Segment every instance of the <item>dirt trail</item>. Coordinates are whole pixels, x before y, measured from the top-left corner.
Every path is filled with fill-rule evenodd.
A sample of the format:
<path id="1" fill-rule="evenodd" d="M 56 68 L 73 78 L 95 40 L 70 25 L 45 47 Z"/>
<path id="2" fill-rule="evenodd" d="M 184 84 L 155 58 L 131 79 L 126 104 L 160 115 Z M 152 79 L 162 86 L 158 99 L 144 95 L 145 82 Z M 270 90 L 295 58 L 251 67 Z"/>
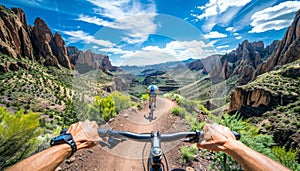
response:
<path id="1" fill-rule="evenodd" d="M 112 149 L 108 149 L 107 147 L 95 147 L 91 150 L 83 150 L 76 153 L 74 162 L 68 165 L 67 163 L 62 164 L 62 170 L 90 170 L 113 171 L 113 170 L 124 171 L 143 170 L 142 159 L 142 154 L 145 143 L 136 142 L 129 140 L 120 143 Z M 149 114 L 149 109 L 144 109 L 140 111 L 135 111 L 130 109 L 115 117 L 113 121 L 104 127 L 109 127 L 118 130 L 122 130 L 140 133 L 145 133 L 153 131 L 159 131 L 163 133 L 180 131 L 184 131 L 188 129 L 187 123 L 177 117 L 170 115 L 170 109 L 177 105 L 169 99 L 158 97 L 157 100 L 157 108 L 154 112 L 155 121 L 148 118 Z M 172 142 L 174 143 L 162 144 L 163 151 L 174 158 L 174 153 L 179 153 L 178 150 L 173 151 L 180 142 Z M 150 147 L 150 143 L 148 143 L 145 150 L 145 163 L 146 165 L 146 160 L 149 154 Z M 169 163 L 170 167 L 174 164 Z M 178 161 L 178 157 L 174 160 Z"/>

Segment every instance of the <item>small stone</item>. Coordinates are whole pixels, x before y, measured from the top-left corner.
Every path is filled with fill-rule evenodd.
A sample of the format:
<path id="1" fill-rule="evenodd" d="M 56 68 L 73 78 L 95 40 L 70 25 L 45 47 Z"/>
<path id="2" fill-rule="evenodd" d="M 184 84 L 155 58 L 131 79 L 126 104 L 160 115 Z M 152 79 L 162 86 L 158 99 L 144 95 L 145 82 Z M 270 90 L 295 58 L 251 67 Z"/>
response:
<path id="1" fill-rule="evenodd" d="M 66 160 L 67 165 L 68 164 L 74 163 L 73 162 L 77 159 L 74 157 L 72 157 Z"/>
<path id="2" fill-rule="evenodd" d="M 91 153 L 95 152 L 91 149 L 86 150 Z"/>
<path id="3" fill-rule="evenodd" d="M 110 118 L 108 122 L 113 122 L 114 120 L 114 118 L 111 118 L 111 120 Z"/>
<path id="4" fill-rule="evenodd" d="M 124 115 L 124 118 L 128 118 L 128 114 L 126 113 L 122 114 Z"/>
<path id="5" fill-rule="evenodd" d="M 186 167 L 186 171 L 193 171 L 195 170 L 191 167 Z"/>
<path id="6" fill-rule="evenodd" d="M 123 124 L 119 125 L 122 127 L 123 127 Z"/>

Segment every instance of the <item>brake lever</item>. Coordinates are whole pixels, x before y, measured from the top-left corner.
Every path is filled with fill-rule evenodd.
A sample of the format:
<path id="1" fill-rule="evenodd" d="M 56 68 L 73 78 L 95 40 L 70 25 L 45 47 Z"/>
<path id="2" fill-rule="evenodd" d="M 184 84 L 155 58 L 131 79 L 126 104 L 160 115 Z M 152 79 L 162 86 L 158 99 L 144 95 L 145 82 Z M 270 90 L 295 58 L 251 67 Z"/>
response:
<path id="1" fill-rule="evenodd" d="M 126 138 L 121 138 L 123 137 L 118 138 L 112 137 L 114 136 L 109 136 L 108 139 L 108 141 L 106 142 L 102 140 L 100 140 L 100 145 L 103 146 L 101 147 L 106 146 L 111 149 L 113 148 L 120 143 L 127 140 Z"/>
<path id="2" fill-rule="evenodd" d="M 199 139 L 197 138 L 186 138 L 188 139 L 184 139 L 183 142 L 194 143 L 198 143 L 199 141 Z"/>

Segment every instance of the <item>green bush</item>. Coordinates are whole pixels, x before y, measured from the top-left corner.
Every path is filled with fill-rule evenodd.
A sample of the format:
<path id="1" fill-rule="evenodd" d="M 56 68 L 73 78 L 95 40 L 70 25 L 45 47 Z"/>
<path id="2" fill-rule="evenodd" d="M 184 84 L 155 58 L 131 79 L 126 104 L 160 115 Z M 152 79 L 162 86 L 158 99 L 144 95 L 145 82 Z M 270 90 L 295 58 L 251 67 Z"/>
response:
<path id="1" fill-rule="evenodd" d="M 273 152 L 275 156 L 277 161 L 281 163 L 287 167 L 293 170 L 300 170 L 300 165 L 297 161 L 297 159 L 298 151 L 296 150 L 291 149 L 288 151 L 286 151 L 285 147 L 278 147 L 276 146 L 272 148 L 272 152 Z"/>
<path id="2" fill-rule="evenodd" d="M 40 115 L 35 113 L 29 112 L 28 114 L 24 114 L 25 110 L 24 109 L 20 110 L 15 113 L 11 113 L 6 109 L 0 106 L 0 155 L 1 153 L 0 168 L 4 168 L 14 164 L 20 160 L 26 157 L 35 150 L 35 148 L 38 144 L 37 138 L 42 130 L 39 129 Z"/>
<path id="3" fill-rule="evenodd" d="M 180 148 L 181 155 L 180 162 L 181 163 L 183 164 L 191 161 L 196 157 L 198 150 L 198 148 L 194 145 L 189 147 L 183 146 Z"/>
<path id="4" fill-rule="evenodd" d="M 99 107 L 98 107 L 94 105 L 87 105 L 87 111 L 88 119 L 91 120 L 95 121 L 99 123 L 103 121 L 102 116 L 100 113 Z"/>
<path id="5" fill-rule="evenodd" d="M 102 119 L 106 121 L 110 120 L 109 119 L 114 117 L 115 115 L 116 117 L 116 109 L 114 101 L 112 97 L 113 96 L 109 96 L 102 98 L 99 96 L 94 97 L 96 98 L 95 104 L 98 108 Z"/>
<path id="6" fill-rule="evenodd" d="M 179 116 L 183 118 L 186 116 L 186 110 L 184 108 L 178 107 L 174 107 L 171 109 L 171 113 L 177 116 Z"/>
<path id="7" fill-rule="evenodd" d="M 116 109 L 117 114 L 118 113 L 125 109 L 128 109 L 130 106 L 130 96 L 123 95 L 121 92 L 114 92 L 109 95 L 112 96 L 112 98 L 113 98 Z"/>
<path id="8" fill-rule="evenodd" d="M 220 122 L 221 125 L 224 125 L 231 129 L 240 133 L 241 137 L 240 141 L 244 144 L 252 149 L 280 162 L 288 167 L 295 167 L 298 162 L 291 162 L 294 164 L 288 163 L 288 160 L 293 161 L 297 161 L 297 155 L 294 155 L 295 151 L 292 151 L 288 154 L 286 152 L 284 155 L 289 155 L 292 158 L 286 159 L 281 159 L 277 157 L 282 156 L 284 152 L 279 148 L 274 148 L 275 143 L 274 142 L 272 135 L 259 134 L 259 129 L 253 126 L 246 121 L 242 120 L 237 113 L 231 116 L 226 114 L 223 115 L 223 119 Z M 221 169 L 222 170 L 240 170 L 239 164 L 231 157 L 224 153 L 220 152 L 216 152 L 213 156 L 214 160 L 212 167 Z"/>
<path id="9" fill-rule="evenodd" d="M 188 115 L 190 116 L 186 116 L 185 119 L 189 124 L 190 126 L 190 131 L 202 130 L 206 123 L 207 122 L 202 122 L 200 123 L 197 117 L 196 117 L 192 115 Z"/>
<path id="10" fill-rule="evenodd" d="M 143 94 L 141 97 L 143 101 L 148 101 L 150 97 L 149 98 L 149 94 Z"/>

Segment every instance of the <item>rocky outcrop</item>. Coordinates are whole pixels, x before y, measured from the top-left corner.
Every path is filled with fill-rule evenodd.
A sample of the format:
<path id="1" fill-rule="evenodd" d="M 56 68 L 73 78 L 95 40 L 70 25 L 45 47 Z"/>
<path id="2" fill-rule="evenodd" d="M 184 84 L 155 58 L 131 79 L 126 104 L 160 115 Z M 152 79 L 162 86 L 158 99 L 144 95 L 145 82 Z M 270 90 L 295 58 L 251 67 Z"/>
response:
<path id="1" fill-rule="evenodd" d="M 203 59 L 201 59 L 195 60 L 187 64 L 187 65 L 190 70 L 194 70 L 199 71 L 197 70 L 202 70 L 202 73 L 206 74 L 211 72 L 214 67 L 218 61 L 220 57 L 220 55 L 211 55 L 213 56 L 209 56 Z"/>
<path id="2" fill-rule="evenodd" d="M 276 46 L 277 41 L 275 41 L 270 45 L 265 48 L 263 41 L 255 42 L 250 42 L 246 40 L 239 44 L 238 48 L 230 53 L 223 56 L 220 59 L 216 64 L 214 68 L 210 73 L 211 81 L 218 82 L 223 81 L 235 75 L 239 75 L 239 83 L 242 85 L 254 80 L 256 77 L 256 69 L 258 65 L 262 63 L 263 59 L 267 59 L 271 54 Z"/>
<path id="3" fill-rule="evenodd" d="M 256 75 L 260 75 L 260 74 L 274 70 L 275 67 L 279 65 L 280 66 L 294 61 L 298 59 L 300 59 L 300 9 L 296 14 L 294 19 L 291 25 L 286 32 L 282 40 L 279 42 L 277 47 L 275 51 L 271 57 L 265 62 L 261 64 L 257 67 Z"/>
<path id="4" fill-rule="evenodd" d="M 55 66 L 59 68 L 59 63 L 57 59 L 54 55 L 52 49 L 50 45 L 51 39 L 52 41 L 53 36 L 49 27 L 48 26 L 42 19 L 38 18 L 37 18 L 34 23 L 33 32 L 33 36 L 32 38 L 33 42 L 33 46 L 35 50 L 36 58 L 37 60 L 46 66 Z"/>
<path id="5" fill-rule="evenodd" d="M 113 67 L 110 62 L 108 56 L 93 53 L 89 50 L 85 52 L 80 51 L 76 48 L 72 47 L 67 51 L 64 41 L 62 37 L 58 32 L 53 35 L 45 21 L 40 18 L 36 18 L 33 27 L 28 25 L 26 19 L 25 13 L 19 8 L 13 8 L 10 10 L 1 5 L 0 6 L 0 52 L 16 58 L 28 57 L 31 60 L 36 60 L 42 64 L 46 66 L 54 66 L 58 68 L 62 66 L 69 69 L 73 69 L 75 64 L 80 64 L 85 65 L 89 67 L 95 68 L 99 68 L 111 75 L 110 71 L 116 70 L 116 67 Z M 3 67 L 3 72 L 7 71 L 7 67 Z M 68 53 L 70 56 L 69 58 Z"/>
<path id="6" fill-rule="evenodd" d="M 275 66 L 287 64 L 300 58 L 300 9 L 296 14 L 295 18 L 291 25 L 288 29 L 283 38 L 278 44 L 272 54 L 266 62 L 259 64 L 260 54 L 252 55 L 252 67 L 246 66 L 250 58 L 245 58 L 238 63 L 243 64 L 236 67 L 236 71 L 241 69 L 244 82 L 245 84 L 249 80 L 255 79 L 257 75 L 273 70 Z M 245 114 L 253 112 L 253 116 L 261 113 L 259 108 L 270 107 L 278 105 L 284 105 L 290 100 L 296 97 L 284 96 L 270 91 L 266 89 L 261 89 L 257 87 L 246 88 L 238 87 L 233 91 L 231 96 L 230 111 L 237 110 Z M 292 68 L 284 70 L 281 74 L 286 77 L 298 77 L 299 67 L 295 66 Z M 263 45 L 255 43 L 257 44 L 250 49 L 255 49 L 259 51 L 263 51 Z M 244 46 L 239 46 L 237 52 L 245 48 L 243 47 L 248 47 L 247 42 L 242 45 Z M 270 48 L 274 48 L 274 45 L 270 45 L 270 46 L 264 50 L 268 50 L 267 54 L 272 51 Z M 254 107 L 256 111 L 250 110 Z M 248 53 L 246 50 L 244 53 Z M 255 67 L 257 68 L 255 71 Z"/>
<path id="7" fill-rule="evenodd" d="M 22 57 L 26 57 L 30 59 L 34 59 L 33 51 L 29 29 L 26 22 L 26 18 L 24 12 L 20 9 L 14 8 L 10 10 L 1 5 L 0 6 L 0 52 L 11 56 L 15 58 Z"/>
<path id="8" fill-rule="evenodd" d="M 245 118 L 256 116 L 261 116 L 261 114 L 269 110 L 270 110 L 279 105 L 284 106 L 292 102 L 297 100 L 298 94 L 290 94 L 288 95 L 268 89 L 265 87 L 261 87 L 257 86 L 249 88 L 244 86 L 240 86 L 235 88 L 231 95 L 231 99 L 230 103 L 229 110 L 232 113 L 236 113 L 234 112 L 239 111 Z"/>
<path id="9" fill-rule="evenodd" d="M 56 57 L 57 58 L 59 63 L 63 66 L 69 69 L 70 69 L 74 68 L 72 67 L 70 62 L 68 56 L 64 40 L 63 39 L 59 33 L 55 33 L 55 34 L 50 43 L 51 47 L 53 51 L 53 53 Z"/>
<path id="10" fill-rule="evenodd" d="M 112 66 L 108 56 L 94 53 L 90 50 L 85 51 L 77 50 L 79 49 L 73 46 L 69 46 L 71 47 L 67 47 L 67 53 L 69 57 L 71 64 L 75 66 L 73 67 L 81 73 L 96 69 L 100 69 L 106 73 L 111 75 L 110 71 L 115 71 L 116 69 L 116 67 Z"/>

